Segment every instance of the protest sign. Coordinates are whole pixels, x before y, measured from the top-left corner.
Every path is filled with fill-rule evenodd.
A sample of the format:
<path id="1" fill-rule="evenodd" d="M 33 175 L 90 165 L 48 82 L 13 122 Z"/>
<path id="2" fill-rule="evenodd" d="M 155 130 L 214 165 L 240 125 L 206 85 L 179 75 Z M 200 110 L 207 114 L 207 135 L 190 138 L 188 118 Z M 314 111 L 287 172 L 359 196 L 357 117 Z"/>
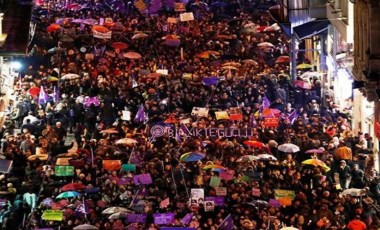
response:
<path id="1" fill-rule="evenodd" d="M 58 166 L 56 165 L 54 169 L 55 173 L 55 176 L 73 176 L 74 174 L 74 166 Z"/>
<path id="2" fill-rule="evenodd" d="M 216 111 L 215 114 L 216 119 L 219 120 L 229 120 L 230 118 L 227 112 L 228 111 Z"/>
<path id="3" fill-rule="evenodd" d="M 261 194 L 261 190 L 257 188 L 252 188 L 252 196 L 259 197 Z"/>
<path id="4" fill-rule="evenodd" d="M 201 107 L 193 107 L 191 114 L 192 116 L 196 116 L 195 115 L 199 117 L 207 117 L 209 112 L 209 109 Z"/>
<path id="5" fill-rule="evenodd" d="M 121 119 L 125 121 L 130 121 L 131 119 L 131 112 L 126 110 L 123 110 L 122 113 L 122 118 Z"/>
<path id="6" fill-rule="evenodd" d="M 103 160 L 103 168 L 107 170 L 113 171 L 116 170 L 120 170 L 121 168 L 121 161 L 119 160 Z"/>
<path id="7" fill-rule="evenodd" d="M 180 16 L 180 21 L 184 22 L 185 21 L 190 21 L 194 20 L 194 16 L 192 12 L 189 12 L 185 13 L 181 13 Z"/>
<path id="8" fill-rule="evenodd" d="M 192 219 L 193 215 L 192 213 L 189 213 L 185 215 L 180 221 L 183 225 L 188 225 Z"/>
<path id="9" fill-rule="evenodd" d="M 176 2 L 174 6 L 175 11 L 178 12 L 182 12 L 186 11 L 186 4 L 182 2 Z"/>
<path id="10" fill-rule="evenodd" d="M 204 204 L 204 208 L 205 212 L 214 211 L 215 207 L 215 205 L 214 201 L 205 201 Z"/>
<path id="11" fill-rule="evenodd" d="M 127 172 L 136 171 L 136 167 L 135 164 L 131 164 L 129 163 L 127 164 L 122 164 L 122 166 L 121 170 L 125 172 L 125 171 Z"/>
<path id="12" fill-rule="evenodd" d="M 42 215 L 41 217 L 43 220 L 52 221 L 62 221 L 63 217 L 63 211 L 59 210 L 45 210 Z"/>
<path id="13" fill-rule="evenodd" d="M 217 196 L 226 196 L 227 194 L 227 188 L 225 187 L 215 187 L 214 190 L 215 188 L 215 192 Z"/>
<path id="14" fill-rule="evenodd" d="M 11 170 L 13 162 L 12 160 L 1 159 L 0 162 L 0 172 L 3 173 L 9 173 L 10 169 Z"/>
<path id="15" fill-rule="evenodd" d="M 275 199 L 270 199 L 268 203 L 269 205 L 269 206 L 277 208 L 281 207 L 281 205 L 280 201 L 279 201 Z"/>
<path id="16" fill-rule="evenodd" d="M 154 222 L 155 224 L 160 225 L 168 225 L 173 223 L 175 215 L 174 213 L 156 213 L 158 214 L 153 214 Z"/>
<path id="17" fill-rule="evenodd" d="M 126 219 L 127 222 L 132 223 L 145 223 L 146 221 L 146 214 L 127 214 Z"/>
<path id="18" fill-rule="evenodd" d="M 152 184 L 153 182 L 151 176 L 148 172 L 147 174 L 141 174 L 135 175 L 133 178 L 133 180 L 136 186 L 137 185 L 143 184 L 141 185 Z"/>
<path id="19" fill-rule="evenodd" d="M 174 24 L 178 23 L 178 19 L 174 17 L 168 17 L 167 22 L 170 23 Z"/>
<path id="20" fill-rule="evenodd" d="M 220 183 L 221 180 L 220 177 L 216 176 L 212 176 L 210 180 L 210 186 L 213 187 L 218 187 Z"/>
<path id="21" fill-rule="evenodd" d="M 112 35 L 112 31 L 111 31 L 104 33 L 99 32 L 95 30 L 93 30 L 93 36 L 94 38 L 105 39 L 111 39 Z"/>
<path id="22" fill-rule="evenodd" d="M 216 207 L 217 206 L 223 206 L 225 204 L 224 197 L 212 196 L 208 196 L 206 197 L 205 198 L 205 202 L 209 201 L 213 201 Z"/>
<path id="23" fill-rule="evenodd" d="M 204 189 L 202 188 L 192 188 L 191 191 L 191 204 L 202 204 L 204 200 Z"/>
<path id="24" fill-rule="evenodd" d="M 226 170 L 228 171 L 223 171 L 219 173 L 219 177 L 224 180 L 226 181 L 233 180 L 234 178 L 234 170 Z"/>

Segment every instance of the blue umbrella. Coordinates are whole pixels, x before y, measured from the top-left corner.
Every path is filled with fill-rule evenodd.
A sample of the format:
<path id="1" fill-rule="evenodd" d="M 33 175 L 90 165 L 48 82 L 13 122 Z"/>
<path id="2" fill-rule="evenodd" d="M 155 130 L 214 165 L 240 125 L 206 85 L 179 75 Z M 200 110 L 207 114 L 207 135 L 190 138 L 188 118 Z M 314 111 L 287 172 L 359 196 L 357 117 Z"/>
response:
<path id="1" fill-rule="evenodd" d="M 219 78 L 215 76 L 211 76 L 209 77 L 202 78 L 204 79 L 202 81 L 203 85 L 209 86 L 212 85 L 217 85 L 219 81 Z"/>
<path id="2" fill-rule="evenodd" d="M 86 194 L 94 194 L 99 192 L 99 188 L 97 187 L 92 187 L 94 188 L 89 188 L 84 190 Z"/>
<path id="3" fill-rule="evenodd" d="M 202 159 L 206 156 L 206 154 L 198 152 L 189 152 L 187 153 L 186 153 L 182 155 L 181 154 L 180 161 L 188 162 L 191 162 L 198 161 Z"/>
<path id="4" fill-rule="evenodd" d="M 61 199 L 68 198 L 77 197 L 81 195 L 79 192 L 73 191 L 66 191 L 68 192 L 64 192 L 60 194 L 55 198 L 57 199 Z"/>

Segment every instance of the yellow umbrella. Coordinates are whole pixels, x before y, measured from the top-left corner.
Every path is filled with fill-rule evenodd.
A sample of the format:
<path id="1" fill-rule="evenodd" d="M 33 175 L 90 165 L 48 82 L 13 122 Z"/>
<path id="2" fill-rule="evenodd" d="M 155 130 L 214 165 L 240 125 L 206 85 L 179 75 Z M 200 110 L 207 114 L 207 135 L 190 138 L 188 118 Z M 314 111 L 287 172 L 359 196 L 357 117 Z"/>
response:
<path id="1" fill-rule="evenodd" d="M 306 69 L 313 68 L 313 65 L 307 63 L 303 63 L 298 65 L 295 67 L 298 69 Z"/>
<path id="2" fill-rule="evenodd" d="M 326 172 L 331 170 L 330 169 L 323 161 L 322 161 L 318 159 L 309 159 L 304 161 L 303 160 L 302 164 L 312 165 L 317 167 L 318 166 L 322 167 Z"/>

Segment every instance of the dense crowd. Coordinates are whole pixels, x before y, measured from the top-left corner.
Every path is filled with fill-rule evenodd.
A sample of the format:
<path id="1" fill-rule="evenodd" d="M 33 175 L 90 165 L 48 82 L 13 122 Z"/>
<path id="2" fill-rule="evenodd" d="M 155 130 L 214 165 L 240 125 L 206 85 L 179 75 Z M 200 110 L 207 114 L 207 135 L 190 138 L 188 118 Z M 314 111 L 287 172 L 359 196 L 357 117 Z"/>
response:
<path id="1" fill-rule="evenodd" d="M 300 77 L 311 68 L 300 69 L 299 76 L 289 76 L 289 40 L 266 11 L 275 1 L 188 1 L 185 11 L 193 13 L 194 20 L 184 21 L 179 20 L 180 13 L 167 6 L 157 11 L 140 12 L 136 6 L 119 1 L 61 1 L 38 2 L 33 9 L 33 22 L 36 27 L 28 60 L 31 64 L 20 71 L 15 80 L 14 92 L 6 111 L 7 118 L 2 129 L 1 151 L 3 159 L 13 160 L 12 172 L 1 175 L 1 199 L 0 222 L 3 229 L 115 229 L 164 229 L 168 227 L 184 227 L 198 229 L 280 229 L 291 226 L 298 229 L 380 229 L 380 191 L 379 176 L 374 167 L 373 139 L 369 134 L 352 132 L 350 125 L 350 107 L 340 110 L 335 103 L 333 89 L 323 87 L 319 76 Z M 216 135 L 216 130 L 234 130 L 249 130 L 250 135 Z M 63 212 L 62 220 L 56 220 L 47 214 L 51 210 Z M 175 134 L 152 132 L 152 128 L 160 126 L 165 130 L 174 130 Z M 185 135 L 201 129 L 210 131 L 199 135 Z M 300 56 L 298 64 L 307 64 L 307 60 Z M 66 166 L 74 166 L 74 172 L 64 171 Z M 268 118 L 274 118 L 276 125 L 268 125 Z"/>

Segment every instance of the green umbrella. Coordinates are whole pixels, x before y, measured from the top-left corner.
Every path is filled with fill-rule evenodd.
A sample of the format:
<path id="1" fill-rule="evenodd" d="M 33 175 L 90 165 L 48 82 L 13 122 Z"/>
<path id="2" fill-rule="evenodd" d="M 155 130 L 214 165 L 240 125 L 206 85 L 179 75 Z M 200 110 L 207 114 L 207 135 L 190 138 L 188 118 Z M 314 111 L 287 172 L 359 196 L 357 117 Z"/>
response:
<path id="1" fill-rule="evenodd" d="M 60 199 L 69 198 L 80 196 L 81 194 L 75 191 L 66 191 L 68 192 L 64 192 L 60 194 L 56 197 L 56 199 Z"/>

